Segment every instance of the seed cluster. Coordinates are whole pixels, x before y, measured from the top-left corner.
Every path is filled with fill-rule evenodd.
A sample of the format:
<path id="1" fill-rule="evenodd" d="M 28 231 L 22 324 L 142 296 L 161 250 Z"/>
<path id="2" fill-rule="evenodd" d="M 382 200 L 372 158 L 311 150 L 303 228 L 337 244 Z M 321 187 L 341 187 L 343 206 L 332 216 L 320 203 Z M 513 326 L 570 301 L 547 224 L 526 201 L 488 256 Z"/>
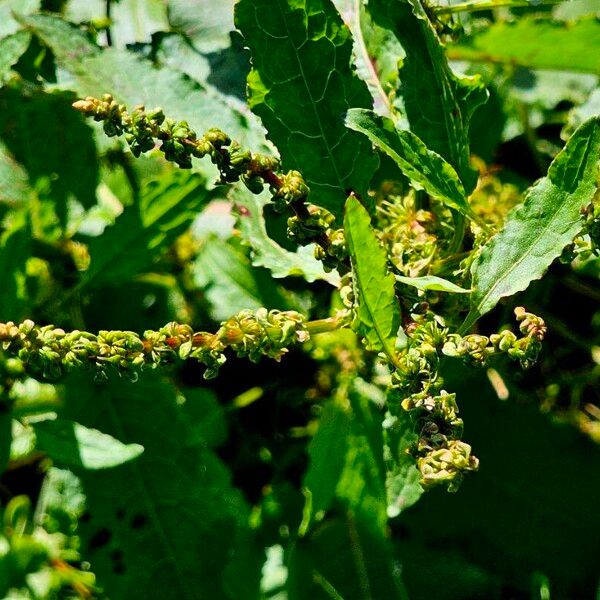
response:
<path id="1" fill-rule="evenodd" d="M 5 362 L 10 361 L 12 373 L 21 372 L 56 379 L 67 373 L 79 368 L 92 369 L 98 379 L 105 379 L 110 369 L 134 379 L 141 370 L 171 364 L 178 360 L 193 358 L 206 365 L 205 379 L 214 377 L 225 360 L 224 350 L 231 348 L 240 356 L 246 356 L 255 362 L 263 355 L 279 360 L 288 350 L 289 346 L 309 339 L 309 333 L 300 314 L 293 311 L 280 311 L 261 308 L 255 311 L 245 310 L 224 322 L 216 333 L 196 332 L 189 325 L 172 322 L 157 330 L 147 330 L 142 336 L 130 331 L 101 331 L 97 334 L 76 330 L 69 332 L 51 325 L 40 326 L 28 319 L 17 325 L 12 322 L 0 323 L 0 348 Z"/>
<path id="2" fill-rule="evenodd" d="M 392 374 L 392 387 L 397 390 L 400 407 L 413 415 L 419 438 L 412 450 L 422 477 L 421 482 L 425 488 L 444 483 L 451 492 L 457 489 L 465 473 L 477 469 L 478 461 L 471 453 L 471 447 L 460 439 L 463 433 L 463 421 L 460 417 L 455 396 L 442 389 L 444 383 L 439 371 L 442 356 L 459 357 L 470 364 L 482 366 L 494 355 L 505 354 L 526 368 L 535 362 L 547 328 L 541 318 L 518 306 L 515 310 L 521 337 L 509 330 L 504 330 L 489 337 L 475 334 L 464 336 L 449 333 L 441 317 L 430 315 L 408 330 L 409 336 L 408 346 L 398 356 L 398 366 Z"/>

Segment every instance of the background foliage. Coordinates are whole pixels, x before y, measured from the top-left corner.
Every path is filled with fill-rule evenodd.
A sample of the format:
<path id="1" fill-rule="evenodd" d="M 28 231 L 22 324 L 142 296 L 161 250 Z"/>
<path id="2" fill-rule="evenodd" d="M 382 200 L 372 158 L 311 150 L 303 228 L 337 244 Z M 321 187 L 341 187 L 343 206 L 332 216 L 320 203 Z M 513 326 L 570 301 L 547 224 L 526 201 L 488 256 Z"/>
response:
<path id="1" fill-rule="evenodd" d="M 467 477 L 456 495 L 437 488 L 423 495 L 414 461 L 404 452 L 415 436 L 408 421 L 389 426 L 380 370 L 349 329 L 315 337 L 308 347 L 292 350 L 279 364 L 263 359 L 257 366 L 231 356 L 215 381 L 203 381 L 204 366 L 185 362 L 133 382 L 116 376 L 99 385 L 89 374 L 75 374 L 58 382 L 25 378 L 3 357 L 0 403 L 0 499 L 4 516 L 0 541 L 0 598 L 254 598 L 571 599 L 599 598 L 600 517 L 598 512 L 600 443 L 600 258 L 558 255 L 579 230 L 580 196 L 594 194 L 600 139 L 598 120 L 591 120 L 556 159 L 567 138 L 588 118 L 600 113 L 600 10 L 597 0 L 574 0 L 511 8 L 516 2 L 459 12 L 455 2 L 316 0 L 96 0 L 0 0 L 0 321 L 30 319 L 70 329 L 144 331 L 177 320 L 211 332 L 239 309 L 263 307 L 298 311 L 320 320 L 339 307 L 337 272 L 325 272 L 309 247 L 296 248 L 286 237 L 286 223 L 262 195 L 215 185 L 217 170 L 207 161 L 195 161 L 193 172 L 181 171 L 155 153 L 134 160 L 124 143 L 71 109 L 76 98 L 109 92 L 128 106 L 158 107 L 200 132 L 218 126 L 245 146 L 279 155 L 288 169 L 299 169 L 321 202 L 352 234 L 347 241 L 360 283 L 359 327 L 371 349 L 393 355 L 400 315 L 393 290 L 397 282 L 436 292 L 457 292 L 456 285 L 429 279 L 392 278 L 363 206 L 352 197 L 343 213 L 349 188 L 371 209 L 377 199 L 366 191 L 406 180 L 454 209 L 454 228 L 461 231 L 466 219 L 488 220 L 523 200 L 524 191 L 535 182 L 512 225 L 497 236 L 480 257 L 470 314 L 492 331 L 507 322 L 519 303 L 543 317 L 550 329 L 538 364 L 524 373 L 504 359 L 475 372 L 450 361 L 443 365 L 449 391 L 458 392 L 466 439 L 482 461 L 480 471 Z M 512 252 L 526 245 L 537 259 L 515 278 Z M 428 24 L 435 12 L 445 47 Z M 560 210 L 546 214 L 549 196 Z"/>

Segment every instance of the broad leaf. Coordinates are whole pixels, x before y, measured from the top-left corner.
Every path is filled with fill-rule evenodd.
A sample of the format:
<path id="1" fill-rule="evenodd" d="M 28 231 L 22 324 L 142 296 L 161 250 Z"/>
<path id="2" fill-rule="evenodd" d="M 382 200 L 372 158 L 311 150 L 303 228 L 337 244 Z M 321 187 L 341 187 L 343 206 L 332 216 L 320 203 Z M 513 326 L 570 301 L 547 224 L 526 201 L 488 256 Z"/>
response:
<path id="1" fill-rule="evenodd" d="M 107 283 L 116 283 L 144 271 L 176 238 L 187 230 L 198 213 L 202 210 L 209 200 L 209 193 L 206 188 L 205 181 L 200 175 L 176 171 L 156 181 L 150 182 L 142 189 L 139 201 L 125 209 L 112 226 L 106 228 L 103 234 L 93 239 L 89 244 L 90 266 L 84 275 L 82 285 L 86 286 Z"/>
<path id="2" fill-rule="evenodd" d="M 2 0 L 0 3 L 0 38 L 13 34 L 19 30 L 19 25 L 13 16 L 16 13 L 21 15 L 32 13 L 40 9 L 42 0 Z"/>
<path id="3" fill-rule="evenodd" d="M 348 398 L 351 409 L 351 419 L 344 467 L 336 491 L 336 496 L 374 532 L 379 532 L 383 538 L 386 534 L 387 518 L 386 476 L 384 460 L 384 444 L 382 426 L 383 411 L 367 396 L 359 391 L 358 386 L 352 384 L 348 391 Z"/>
<path id="4" fill-rule="evenodd" d="M 217 3 L 211 0 L 167 0 L 169 22 L 173 29 L 183 34 L 192 42 L 195 49 L 205 53 L 219 51 L 230 46 L 230 33 L 234 28 L 233 15 L 235 0 L 221 0 Z"/>
<path id="5" fill-rule="evenodd" d="M 430 22 L 420 0 L 399 0 L 392 2 L 385 0 L 369 0 L 369 9 L 376 23 L 393 31 L 406 53 L 400 72 L 400 84 L 399 93 L 403 102 L 403 109 L 411 131 L 421 139 L 429 149 L 440 155 L 455 168 L 468 194 L 474 188 L 477 175 L 470 167 L 468 137 L 469 123 L 474 110 L 486 100 L 487 94 L 479 78 L 457 77 L 450 68 L 443 47 L 434 28 Z"/>
<path id="6" fill-rule="evenodd" d="M 391 120 L 377 115 L 372 111 L 361 109 L 352 109 L 347 113 L 346 123 L 350 128 L 364 134 L 376 148 L 384 152 L 395 161 L 402 172 L 416 189 L 424 189 L 429 195 L 466 216 L 473 216 L 473 212 L 468 204 L 463 186 L 454 168 L 438 154 L 428 149 L 422 141 L 411 131 L 397 129 Z"/>
<path id="7" fill-rule="evenodd" d="M 195 285 L 204 291 L 204 295 L 210 306 L 210 316 L 217 321 L 221 321 L 244 309 L 256 309 L 262 307 L 284 309 L 291 308 L 276 284 L 265 270 L 253 269 L 247 257 L 233 246 L 213 235 L 208 237 L 193 264 L 193 276 Z"/>
<path id="8" fill-rule="evenodd" d="M 21 90 L 6 86 L 0 93 L 0 138 L 8 150 L 27 172 L 31 186 L 44 189 L 44 195 L 52 199 L 58 214 L 65 223 L 66 203 L 72 194 L 84 207 L 91 207 L 96 201 L 96 189 L 98 182 L 98 165 L 92 130 L 72 108 L 73 96 L 61 92 L 49 93 L 34 89 Z"/>
<path id="9" fill-rule="evenodd" d="M 581 209 L 591 202 L 597 188 L 598 165 L 600 158 L 600 117 L 594 117 L 580 126 L 551 164 L 547 176 L 528 190 L 523 204 L 517 207 L 508 215 L 504 228 L 487 243 L 472 269 L 474 290 L 471 297 L 471 310 L 462 328 L 466 330 L 481 316 L 493 308 L 500 299 L 526 289 L 530 282 L 541 277 L 550 265 L 582 229 Z"/>
<path id="10" fill-rule="evenodd" d="M 131 108 L 139 104 L 144 104 L 150 108 L 161 106 L 167 115 L 175 119 L 187 121 L 192 128 L 201 133 L 212 127 L 219 127 L 241 143 L 255 150 L 260 150 L 264 140 L 262 129 L 249 112 L 243 112 L 228 99 L 207 83 L 195 82 L 169 69 L 157 69 L 148 61 L 139 58 L 130 52 L 117 49 L 102 50 L 90 42 L 81 31 L 56 16 L 38 15 L 23 20 L 52 50 L 59 65 L 72 76 L 59 84 L 64 88 L 74 90 L 81 96 L 91 95 L 100 96 L 105 93 L 110 93 Z M 204 171 L 214 173 L 207 161 L 197 161 L 196 165 Z"/>
<path id="11" fill-rule="evenodd" d="M 400 308 L 394 292 L 394 277 L 388 270 L 386 252 L 379 242 L 373 230 L 369 214 L 356 198 L 351 197 L 347 200 L 344 221 L 345 235 L 352 262 L 353 280 L 358 303 L 356 314 L 358 330 L 364 336 L 368 349 L 384 352 L 392 362 L 394 362 L 396 341 L 400 323 Z"/>
<path id="12" fill-rule="evenodd" d="M 338 400 L 332 399 L 324 405 L 320 418 L 318 429 L 311 441 L 308 450 L 310 463 L 303 482 L 310 495 L 309 503 L 311 510 L 311 516 L 330 508 L 341 475 L 344 468 L 348 442 L 347 437 L 350 430 L 350 413 Z"/>
<path id="13" fill-rule="evenodd" d="M 427 291 L 438 291 L 450 293 L 456 293 L 467 294 L 471 291 L 463 288 L 445 279 L 435 276 L 408 277 L 399 275 L 395 275 L 395 279 L 402 284 L 414 287 L 420 290 Z"/>
<path id="14" fill-rule="evenodd" d="M 60 419 L 50 419 L 31 423 L 36 435 L 36 447 L 47 455 L 59 466 L 92 470 L 103 469 L 117 466 L 136 458 L 143 452 L 143 447 L 138 444 L 125 444 L 111 436 L 94 429 L 91 429 L 72 421 Z"/>
<path id="15" fill-rule="evenodd" d="M 31 41 L 31 33 L 24 31 L 20 31 L 7 37 L 0 39 L 0 84 L 9 73 L 12 66 L 16 64 L 19 59 L 26 51 Z"/>
<path id="16" fill-rule="evenodd" d="M 0 474 L 2 474 L 6 468 L 11 455 L 12 435 L 12 411 L 6 402 L 2 402 L 0 405 Z"/>
<path id="17" fill-rule="evenodd" d="M 19 164 L 14 158 L 0 139 L 0 203 L 17 204 L 26 201 L 32 193 L 32 191 L 27 173 L 21 164 Z"/>
<path id="18" fill-rule="evenodd" d="M 114 46 L 124 47 L 138 43 L 149 43 L 153 34 L 167 30 L 169 26 L 167 19 L 165 3 L 161 0 L 121 0 L 111 4 L 111 41 Z M 63 13 L 68 20 L 75 23 L 82 22 L 92 22 L 105 18 L 106 6 L 105 0 L 69 0 Z"/>
<path id="19" fill-rule="evenodd" d="M 350 406 L 337 405 L 338 417 L 329 424 L 326 437 L 317 442 L 321 452 L 329 451 L 334 464 L 330 473 L 332 480 L 327 482 L 325 467 L 318 469 L 320 488 L 326 495 L 317 495 L 317 506 L 324 507 L 319 501 L 330 503 L 331 487 L 335 483 L 335 509 L 330 517 L 314 525 L 306 536 L 296 541 L 290 554 L 289 565 L 288 591 L 290 599 L 319 598 L 406 598 L 399 574 L 395 568 L 387 524 L 386 509 L 387 505 L 383 456 L 382 411 L 370 398 L 359 390 L 359 386 L 351 385 L 346 400 Z M 342 436 L 337 447 L 333 445 L 335 432 Z M 324 454 L 319 460 L 329 462 Z M 339 461 L 343 458 L 341 473 Z"/>
<path id="20" fill-rule="evenodd" d="M 0 237 L 0 321 L 5 322 L 9 320 L 18 321 L 24 317 L 30 309 L 29 297 L 26 286 L 26 263 L 31 255 L 31 228 L 29 215 L 22 212 L 13 213 L 13 218 Z"/>
<path id="21" fill-rule="evenodd" d="M 70 381 L 67 388 L 66 417 L 106 432 L 128 443 L 138 443 L 144 446 L 144 452 L 138 459 L 109 470 L 90 472 L 74 469 L 81 480 L 86 497 L 86 519 L 80 522 L 78 532 L 82 541 L 82 553 L 92 564 L 100 586 L 109 591 L 113 600 L 128 600 L 132 598 L 179 598 L 189 600 L 201 598 L 252 599 L 257 598 L 261 553 L 253 544 L 248 524 L 249 511 L 239 491 L 231 486 L 229 473 L 213 452 L 199 444 L 190 446 L 194 413 L 182 411 L 176 388 L 155 376 L 149 375 L 135 383 L 116 378 L 100 388 L 82 377 Z M 198 396 L 189 401 L 203 401 Z"/>
<path id="22" fill-rule="evenodd" d="M 561 23 L 554 21 L 529 18 L 519 18 L 513 22 L 499 21 L 462 40 L 460 44 L 451 46 L 447 52 L 451 59 L 478 62 L 502 63 L 513 66 L 521 66 L 533 69 L 561 70 L 595 74 L 600 74 L 600 20 L 589 18 L 575 22 Z"/>
<path id="23" fill-rule="evenodd" d="M 352 41 L 350 34 L 330 0 L 309 3 L 292 0 L 240 0 L 236 7 L 236 23 L 252 53 L 253 68 L 248 79 L 250 108 L 262 119 L 271 139 L 279 150 L 285 169 L 297 169 L 304 175 L 311 189 L 311 199 L 341 218 L 346 194 L 351 190 L 366 198 L 367 187 L 378 163 L 368 142 L 344 126 L 343 115 L 351 107 L 371 107 L 372 100 L 365 83 L 357 77 L 351 65 Z"/>
<path id="24" fill-rule="evenodd" d="M 270 199 L 267 193 L 256 195 L 238 186 L 232 192 L 231 197 L 238 215 L 237 226 L 244 243 L 250 247 L 253 265 L 269 269 L 274 278 L 281 278 L 289 276 L 302 276 L 306 281 L 325 280 L 335 286 L 339 285 L 339 276 L 336 272 L 326 273 L 322 265 L 314 256 L 314 245 L 300 247 L 294 252 L 284 248 L 271 238 L 268 234 L 263 211 Z"/>

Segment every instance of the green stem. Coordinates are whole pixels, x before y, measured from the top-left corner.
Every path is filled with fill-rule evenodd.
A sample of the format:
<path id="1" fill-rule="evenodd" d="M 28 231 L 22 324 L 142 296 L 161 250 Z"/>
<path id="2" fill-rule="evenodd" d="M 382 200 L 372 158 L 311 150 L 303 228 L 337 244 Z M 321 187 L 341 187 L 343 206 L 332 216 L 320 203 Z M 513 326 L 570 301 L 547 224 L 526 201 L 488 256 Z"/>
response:
<path id="1" fill-rule="evenodd" d="M 106 33 L 106 38 L 107 46 L 112 46 L 113 44 L 111 28 L 111 0 L 106 0 L 105 15 L 108 23 L 105 31 Z"/>
<path id="2" fill-rule="evenodd" d="M 546 5 L 552 6 L 562 2 L 565 0 L 539 0 L 535 2 L 528 0 L 484 0 L 480 2 L 464 2 L 460 4 L 456 4 L 451 6 L 443 6 L 433 7 L 432 9 L 436 15 L 454 14 L 464 12 L 468 13 L 487 10 L 491 10 L 499 8 L 524 8 L 522 7 L 537 8 Z"/>
<path id="3" fill-rule="evenodd" d="M 335 317 L 330 317 L 330 318 L 306 322 L 305 325 L 307 331 L 311 335 L 333 331 L 343 327 L 340 323 L 339 319 Z"/>
<path id="4" fill-rule="evenodd" d="M 451 241 L 450 245 L 448 249 L 448 254 L 452 255 L 457 253 L 461 249 L 464 236 L 465 230 L 466 225 L 464 216 L 457 212 L 453 210 L 454 232 L 453 237 Z"/>

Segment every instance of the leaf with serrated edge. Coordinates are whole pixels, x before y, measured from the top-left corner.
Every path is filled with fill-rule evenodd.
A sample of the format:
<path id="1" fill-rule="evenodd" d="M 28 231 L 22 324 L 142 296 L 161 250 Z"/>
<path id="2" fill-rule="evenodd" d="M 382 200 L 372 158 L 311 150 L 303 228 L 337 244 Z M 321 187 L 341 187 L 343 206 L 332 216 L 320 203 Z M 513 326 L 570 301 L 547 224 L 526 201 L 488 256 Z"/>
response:
<path id="1" fill-rule="evenodd" d="M 372 99 L 364 82 L 357 77 L 351 64 L 352 42 L 350 32 L 329 0 L 317 3 L 304 0 L 240 0 L 236 7 L 236 23 L 252 53 L 253 69 L 248 77 L 249 106 L 262 119 L 270 138 L 279 150 L 285 169 L 298 169 L 306 179 L 311 190 L 310 201 L 326 208 L 340 219 L 348 189 L 366 197 L 367 188 L 378 162 L 367 140 L 345 128 L 342 115 L 351 107 L 372 107 Z"/>
<path id="2" fill-rule="evenodd" d="M 76 422 L 60 419 L 51 419 L 32 423 L 33 428 L 36 434 L 36 447 L 47 455 L 60 466 L 83 468 L 87 470 L 103 469 L 117 466 L 136 458 L 143 452 L 143 447 L 138 444 L 125 444 L 111 436 L 94 429 L 88 428 Z"/>
<path id="3" fill-rule="evenodd" d="M 488 242 L 472 269 L 474 290 L 471 297 L 471 310 L 462 328 L 466 331 L 480 317 L 494 307 L 500 299 L 526 289 L 530 282 L 540 278 L 551 264 L 582 229 L 581 209 L 592 201 L 597 186 L 598 164 L 600 157 L 600 117 L 594 117 L 580 126 L 551 164 L 547 175 L 528 190 L 524 202 L 509 213 L 504 228 Z"/>
<path id="4" fill-rule="evenodd" d="M 384 152 L 395 161 L 402 172 L 416 189 L 423 189 L 430 195 L 449 207 L 457 210 L 463 215 L 472 216 L 473 212 L 468 204 L 463 186 L 454 168 L 438 154 L 428 149 L 422 141 L 410 131 L 397 129 L 391 120 L 364 109 L 352 109 L 347 113 L 346 122 L 348 127 L 365 135 L 375 147 Z"/>
<path id="5" fill-rule="evenodd" d="M 401 283 L 425 291 L 438 291 L 452 293 L 468 294 L 472 290 L 465 289 L 445 279 L 435 276 L 409 277 L 399 275 L 395 275 L 396 280 Z"/>
<path id="6" fill-rule="evenodd" d="M 359 331 L 364 337 L 369 349 L 384 352 L 393 363 L 395 360 L 395 348 L 400 320 L 400 307 L 395 295 L 393 274 L 388 272 L 386 252 L 380 245 L 372 229 L 371 220 L 367 211 L 354 196 L 347 199 L 344 221 L 344 229 L 350 255 L 358 304 L 357 313 Z"/>
<path id="7" fill-rule="evenodd" d="M 314 245 L 300 247 L 294 252 L 287 250 L 281 246 L 268 235 L 263 212 L 264 207 L 269 201 L 269 195 L 265 192 L 259 195 L 253 194 L 240 186 L 236 186 L 231 192 L 230 197 L 234 203 L 238 217 L 237 224 L 243 243 L 251 248 L 252 265 L 269 269 L 274 278 L 281 278 L 291 276 L 303 276 L 309 283 L 318 280 L 324 280 L 337 287 L 340 280 L 339 275 L 335 272 L 325 273 L 322 264 L 314 256 Z"/>
<path id="8" fill-rule="evenodd" d="M 420 138 L 429 149 L 437 153 L 453 166 L 459 175 L 467 193 L 472 192 L 478 176 L 469 163 L 469 143 L 468 132 L 470 119 L 475 109 L 487 99 L 487 93 L 479 77 L 459 77 L 451 71 L 441 42 L 424 9 L 421 0 L 370 0 L 368 6 L 372 16 L 376 23 L 393 31 L 406 52 L 400 71 L 400 87 L 398 91 L 403 103 L 403 110 L 412 132 Z"/>

